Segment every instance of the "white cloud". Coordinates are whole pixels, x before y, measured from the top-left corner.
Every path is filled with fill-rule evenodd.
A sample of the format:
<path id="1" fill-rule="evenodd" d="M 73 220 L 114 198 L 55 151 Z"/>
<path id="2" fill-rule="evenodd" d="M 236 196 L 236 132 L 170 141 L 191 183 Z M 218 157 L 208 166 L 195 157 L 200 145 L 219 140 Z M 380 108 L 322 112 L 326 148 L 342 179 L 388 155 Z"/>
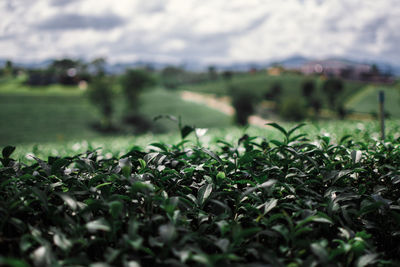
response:
<path id="1" fill-rule="evenodd" d="M 0 57 L 18 60 L 31 59 L 43 59 L 57 56 L 94 57 L 99 55 L 106 56 L 111 60 L 126 60 L 151 58 L 155 60 L 200 60 L 205 62 L 222 61 L 266 61 L 299 54 L 312 57 L 338 56 L 372 60 L 400 61 L 400 53 L 397 47 L 400 40 L 400 9 L 395 0 L 288 0 L 284 1 L 266 0 L 143 0 L 91 0 L 73 1 L 59 0 L 17 1 L 5 0 L 0 5 Z M 56 25 L 60 18 L 73 19 L 75 15 L 78 21 Z M 113 27 L 106 21 L 114 21 Z"/>

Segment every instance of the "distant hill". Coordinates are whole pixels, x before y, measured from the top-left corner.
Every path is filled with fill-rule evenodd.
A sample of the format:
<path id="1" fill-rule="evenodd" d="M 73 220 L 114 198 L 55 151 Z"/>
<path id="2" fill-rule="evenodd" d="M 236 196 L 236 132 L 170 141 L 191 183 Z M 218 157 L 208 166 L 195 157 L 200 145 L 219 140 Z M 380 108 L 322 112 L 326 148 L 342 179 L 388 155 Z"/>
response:
<path id="1" fill-rule="evenodd" d="M 146 67 L 157 70 L 162 69 L 169 65 L 177 65 L 187 70 L 196 72 L 207 71 L 209 66 L 214 66 L 217 70 L 222 71 L 228 70 L 235 71 L 247 71 L 253 68 L 258 69 L 266 68 L 275 65 L 280 65 L 289 69 L 300 69 L 305 64 L 316 60 L 299 55 L 295 55 L 293 56 L 274 61 L 252 62 L 254 61 L 223 64 L 209 64 L 193 61 L 184 61 L 179 64 L 168 63 L 164 62 L 137 61 L 131 62 L 107 63 L 106 68 L 107 72 L 115 74 L 123 73 L 128 68 Z M 380 70 L 384 73 L 390 73 L 394 76 L 400 77 L 400 64 L 396 65 L 387 63 L 382 61 L 356 61 L 340 58 L 328 58 L 319 60 L 324 61 L 334 61 L 352 65 L 361 64 L 370 64 L 368 65 L 376 64 L 379 70 Z M 53 60 L 49 59 L 41 61 L 21 62 L 13 62 L 15 66 L 26 68 L 45 68 L 49 66 Z M 0 67 L 4 66 L 7 60 L 5 59 L 0 59 Z"/>
<path id="2" fill-rule="evenodd" d="M 296 69 L 299 68 L 310 60 L 311 59 L 306 58 L 302 56 L 294 56 L 282 60 L 278 62 L 279 64 L 280 65 L 286 68 L 292 69 Z"/>

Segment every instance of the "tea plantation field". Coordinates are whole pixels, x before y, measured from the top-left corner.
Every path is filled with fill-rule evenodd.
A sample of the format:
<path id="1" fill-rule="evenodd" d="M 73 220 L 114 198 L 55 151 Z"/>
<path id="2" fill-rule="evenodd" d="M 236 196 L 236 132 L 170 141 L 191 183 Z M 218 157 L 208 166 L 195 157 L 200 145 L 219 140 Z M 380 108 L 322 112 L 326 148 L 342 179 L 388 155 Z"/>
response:
<path id="1" fill-rule="evenodd" d="M 346 108 L 355 112 L 364 113 L 376 114 L 377 98 L 379 91 L 383 91 L 385 94 L 385 109 L 391 117 L 400 118 L 400 88 L 398 85 L 393 87 L 383 86 L 376 86 L 370 85 L 354 94 L 349 100 L 346 104 Z"/>
<path id="2" fill-rule="evenodd" d="M 63 86 L 53 86 L 34 89 L 11 83 L 0 84 L 0 145 L 23 143 L 58 141 L 93 138 L 102 136 L 92 129 L 91 125 L 98 121 L 100 117 L 96 110 L 88 101 L 84 93 L 76 88 L 71 88 Z M 203 127 L 223 127 L 231 125 L 232 119 L 224 114 L 201 105 L 180 100 L 178 93 L 166 91 L 160 87 L 143 93 L 141 97 L 141 111 L 144 117 L 151 123 L 153 117 L 163 114 L 168 114 L 178 116 L 184 113 L 183 122 L 191 123 Z M 115 110 L 114 121 L 118 124 L 123 115 L 125 104 L 123 97 L 116 97 L 115 102 Z M 176 126 L 165 120 L 161 120 L 154 123 L 160 131 L 169 131 Z M 132 132 L 123 132 L 118 135 L 132 134 Z"/>
<path id="3" fill-rule="evenodd" d="M 211 81 L 193 85 L 189 85 L 181 87 L 184 90 L 221 95 L 225 95 L 229 94 L 229 87 L 231 86 L 250 93 L 253 93 L 262 98 L 264 97 L 265 93 L 269 91 L 273 85 L 278 84 L 282 87 L 282 98 L 289 97 L 300 97 L 302 93 L 301 87 L 303 83 L 308 80 L 314 80 L 317 89 L 314 94 L 324 100 L 324 98 L 321 91 L 322 85 L 325 79 L 321 77 L 314 77 L 291 74 L 285 74 L 278 76 L 267 75 L 264 71 L 259 73 L 251 74 L 240 74 L 233 76 L 232 80 L 228 81 L 221 79 L 215 81 Z M 343 101 L 364 87 L 366 85 L 362 82 L 350 81 L 345 81 L 343 91 L 338 100 Z"/>
<path id="4" fill-rule="evenodd" d="M 59 156 L 45 157 L 45 151 L 39 158 L 31 154 L 28 161 L 21 163 L 12 146 L 2 148 L 0 175 L 0 265 L 19 266 L 296 266 L 398 266 L 400 262 L 400 172 L 400 145 L 398 120 L 388 123 L 388 139 L 384 142 L 378 141 L 377 123 L 332 124 L 326 129 L 320 125 L 285 125 L 271 124 L 262 129 L 231 129 L 224 132 L 197 130 L 197 137 L 182 127 L 180 136 L 141 137 L 113 143 L 106 139 L 85 143 L 68 144 Z M 110 146 L 99 150 L 93 149 L 102 143 Z M 354 136 L 342 136 L 349 132 Z M 53 146 L 56 151 L 61 147 Z"/>
<path id="5" fill-rule="evenodd" d="M 200 105 L 179 100 L 177 91 L 169 91 L 159 88 L 147 91 L 141 97 L 141 113 L 148 118 L 162 114 L 182 115 L 182 125 L 167 119 L 158 122 L 168 133 L 154 134 L 101 136 L 89 127 L 99 117 L 82 92 L 73 88 L 54 86 L 33 90 L 20 85 L 17 81 L 2 81 L 0 88 L 0 266 L 89 266 L 93 267 L 124 266 L 365 266 L 400 266 L 400 120 L 386 120 L 386 141 L 380 141 L 378 121 L 322 121 L 318 122 L 269 124 L 264 127 L 234 127 L 230 125 L 232 118 Z M 355 84 L 357 93 L 351 102 L 355 107 L 371 96 Z M 116 98 L 115 121 L 124 115 L 124 99 Z M 265 88 L 265 76 L 256 76 L 247 88 Z M 215 88 L 206 88 L 221 81 L 215 81 L 191 89 L 215 94 Z M 286 80 L 288 89 L 291 82 L 298 84 L 297 75 Z M 248 76 L 234 78 L 233 83 L 241 84 Z M 221 82 L 219 90 L 227 87 Z M 277 78 L 269 77 L 271 83 Z"/>

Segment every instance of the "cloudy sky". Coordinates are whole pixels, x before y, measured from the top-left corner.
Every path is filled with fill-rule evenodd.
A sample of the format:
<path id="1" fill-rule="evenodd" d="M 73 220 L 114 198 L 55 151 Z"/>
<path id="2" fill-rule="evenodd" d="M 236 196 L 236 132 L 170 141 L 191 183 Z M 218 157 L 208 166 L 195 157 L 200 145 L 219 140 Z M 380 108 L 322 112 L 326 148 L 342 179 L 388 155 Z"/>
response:
<path id="1" fill-rule="evenodd" d="M 392 63 L 400 63 L 400 6 L 397 0 L 0 0 L 0 57 L 20 61 L 42 60 L 52 58 L 69 57 L 90 59 L 102 56 L 113 62 L 125 62 L 139 60 L 171 62 L 199 61 L 205 63 L 221 63 L 276 60 L 295 55 L 317 58 L 332 57 L 345 57 L 353 59 L 373 61 L 377 60 Z"/>

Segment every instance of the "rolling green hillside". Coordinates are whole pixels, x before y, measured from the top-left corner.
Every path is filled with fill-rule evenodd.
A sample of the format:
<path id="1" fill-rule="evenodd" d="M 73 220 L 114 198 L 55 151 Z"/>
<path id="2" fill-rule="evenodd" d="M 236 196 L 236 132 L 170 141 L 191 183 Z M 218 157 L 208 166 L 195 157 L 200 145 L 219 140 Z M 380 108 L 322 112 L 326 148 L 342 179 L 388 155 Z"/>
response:
<path id="1" fill-rule="evenodd" d="M 350 98 L 346 104 L 346 108 L 350 110 L 355 112 L 375 114 L 378 109 L 378 97 L 379 91 L 383 91 L 385 94 L 385 111 L 389 113 L 389 115 L 396 118 L 400 118 L 400 88 L 395 86 L 391 87 L 383 86 L 371 86 L 366 87 Z"/>
<path id="2" fill-rule="evenodd" d="M 39 88 L 29 88 L 18 83 L 4 82 L 0 84 L 0 129 L 0 145 L 23 143 L 61 141 L 75 139 L 85 139 L 101 136 L 90 126 L 100 119 L 98 112 L 88 101 L 84 93 L 76 88 L 64 87 L 59 85 Z M 151 124 L 154 116 L 164 114 L 178 116 L 182 115 L 183 122 L 201 127 L 222 127 L 229 126 L 232 121 L 230 117 L 224 114 L 195 103 L 182 101 L 177 93 L 158 88 L 144 92 L 141 96 L 141 113 Z M 123 116 L 125 103 L 123 97 L 117 97 L 115 101 L 115 111 L 114 121 L 118 124 Z M 154 122 L 159 131 L 169 131 L 177 127 L 173 122 L 165 120 Z M 117 135 L 124 135 L 131 133 L 124 131 Z"/>

